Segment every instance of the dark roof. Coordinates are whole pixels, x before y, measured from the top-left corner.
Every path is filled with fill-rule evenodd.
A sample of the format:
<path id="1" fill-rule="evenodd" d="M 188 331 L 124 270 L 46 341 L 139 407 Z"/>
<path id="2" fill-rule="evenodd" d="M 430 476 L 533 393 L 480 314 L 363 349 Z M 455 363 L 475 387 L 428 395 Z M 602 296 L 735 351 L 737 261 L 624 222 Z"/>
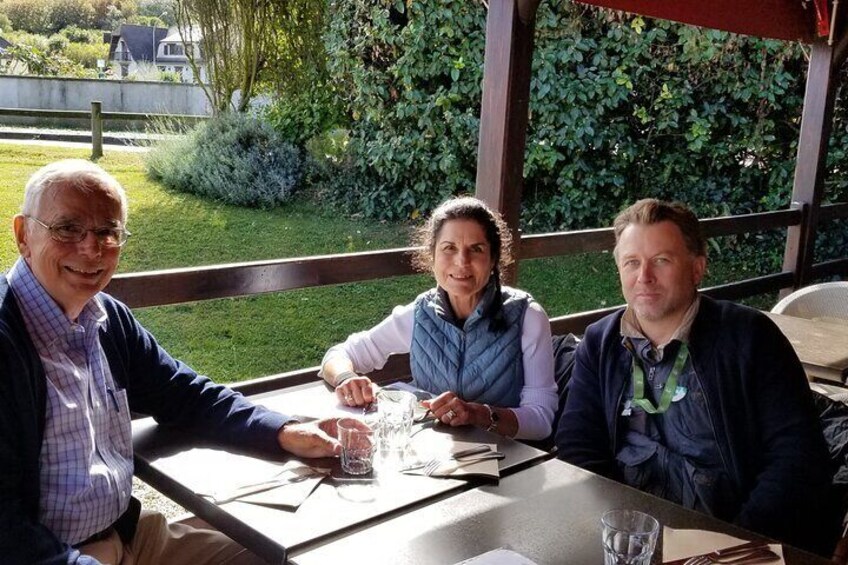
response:
<path id="1" fill-rule="evenodd" d="M 12 46 L 12 43 L 0 36 L 0 50 L 2 50 L 8 47 Z"/>
<path id="2" fill-rule="evenodd" d="M 154 58 L 154 45 L 158 45 L 168 34 L 168 29 L 164 28 L 126 24 L 122 24 L 111 36 L 109 57 L 112 58 L 119 40 L 123 40 L 132 56 L 135 61 L 142 61 L 153 62 Z"/>

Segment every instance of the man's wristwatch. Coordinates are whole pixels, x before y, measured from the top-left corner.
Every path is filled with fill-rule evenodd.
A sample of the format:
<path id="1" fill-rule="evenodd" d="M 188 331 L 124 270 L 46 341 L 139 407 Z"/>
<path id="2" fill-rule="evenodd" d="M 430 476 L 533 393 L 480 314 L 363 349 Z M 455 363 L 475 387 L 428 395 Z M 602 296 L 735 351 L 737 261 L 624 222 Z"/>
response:
<path id="1" fill-rule="evenodd" d="M 489 424 L 486 431 L 491 432 L 497 433 L 500 420 L 500 416 L 492 407 L 485 403 L 484 406 L 487 410 L 489 415 Z"/>

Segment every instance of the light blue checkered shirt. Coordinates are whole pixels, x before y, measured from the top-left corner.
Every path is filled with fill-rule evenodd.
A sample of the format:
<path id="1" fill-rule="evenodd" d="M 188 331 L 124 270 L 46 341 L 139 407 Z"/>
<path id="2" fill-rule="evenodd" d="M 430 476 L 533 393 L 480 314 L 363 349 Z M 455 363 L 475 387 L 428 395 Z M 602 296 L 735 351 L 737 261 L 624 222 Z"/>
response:
<path id="1" fill-rule="evenodd" d="M 131 494 L 133 469 L 130 416 L 125 390 L 117 390 L 98 336 L 98 330 L 107 320 L 106 312 L 96 297 L 87 303 L 76 322 L 71 322 L 38 281 L 25 261 L 19 258 L 6 277 L 22 312 L 25 324 L 45 371 L 47 396 L 45 429 L 40 456 L 40 521 L 64 542 L 73 545 L 110 526 L 127 508 Z"/>

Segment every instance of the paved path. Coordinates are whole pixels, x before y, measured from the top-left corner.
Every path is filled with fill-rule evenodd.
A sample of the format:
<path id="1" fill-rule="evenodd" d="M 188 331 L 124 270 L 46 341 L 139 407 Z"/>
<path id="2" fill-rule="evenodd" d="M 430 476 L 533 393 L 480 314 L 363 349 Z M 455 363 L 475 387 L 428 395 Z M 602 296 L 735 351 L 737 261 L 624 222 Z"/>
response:
<path id="1" fill-rule="evenodd" d="M 54 146 L 73 147 L 91 147 L 91 131 L 83 130 L 20 127 L 0 125 L 0 143 L 33 144 L 46 144 Z M 114 150 L 144 152 L 148 151 L 148 144 L 163 136 L 141 132 L 104 132 L 103 136 L 104 150 Z"/>

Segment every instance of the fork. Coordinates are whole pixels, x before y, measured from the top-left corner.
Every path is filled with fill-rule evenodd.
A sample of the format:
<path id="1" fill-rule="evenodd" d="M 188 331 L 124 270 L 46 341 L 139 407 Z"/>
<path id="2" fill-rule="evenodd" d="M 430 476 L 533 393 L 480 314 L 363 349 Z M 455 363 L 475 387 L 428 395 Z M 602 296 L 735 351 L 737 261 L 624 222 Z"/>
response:
<path id="1" fill-rule="evenodd" d="M 769 563 L 779 560 L 779 555 L 769 549 L 765 543 L 757 542 L 753 542 L 745 547 L 734 548 L 729 551 L 717 552 L 693 557 L 684 562 L 684 565 L 713 565 L 717 564 L 728 565 L 751 565 L 761 563 Z"/>
<path id="2" fill-rule="evenodd" d="M 452 460 L 438 459 L 431 460 L 422 470 L 423 475 L 430 477 L 434 474 L 446 463 L 455 462 L 453 466 L 452 470 L 482 461 L 494 459 L 500 460 L 506 456 L 501 452 L 492 451 L 472 458 L 458 458 L 454 457 Z"/>
<path id="3" fill-rule="evenodd" d="M 301 482 L 324 475 L 325 473 L 312 468 L 302 468 L 286 469 L 269 479 L 239 486 L 223 493 L 206 494 L 204 493 L 196 493 L 201 497 L 206 498 L 218 505 L 230 502 L 249 495 L 261 493 L 282 486 Z"/>
<path id="4" fill-rule="evenodd" d="M 402 471 L 407 471 L 423 469 L 433 464 L 446 462 L 454 460 L 459 460 L 471 456 L 491 452 L 491 449 L 488 445 L 480 444 L 475 446 L 445 455 L 439 455 L 421 463 L 405 467 Z"/>

